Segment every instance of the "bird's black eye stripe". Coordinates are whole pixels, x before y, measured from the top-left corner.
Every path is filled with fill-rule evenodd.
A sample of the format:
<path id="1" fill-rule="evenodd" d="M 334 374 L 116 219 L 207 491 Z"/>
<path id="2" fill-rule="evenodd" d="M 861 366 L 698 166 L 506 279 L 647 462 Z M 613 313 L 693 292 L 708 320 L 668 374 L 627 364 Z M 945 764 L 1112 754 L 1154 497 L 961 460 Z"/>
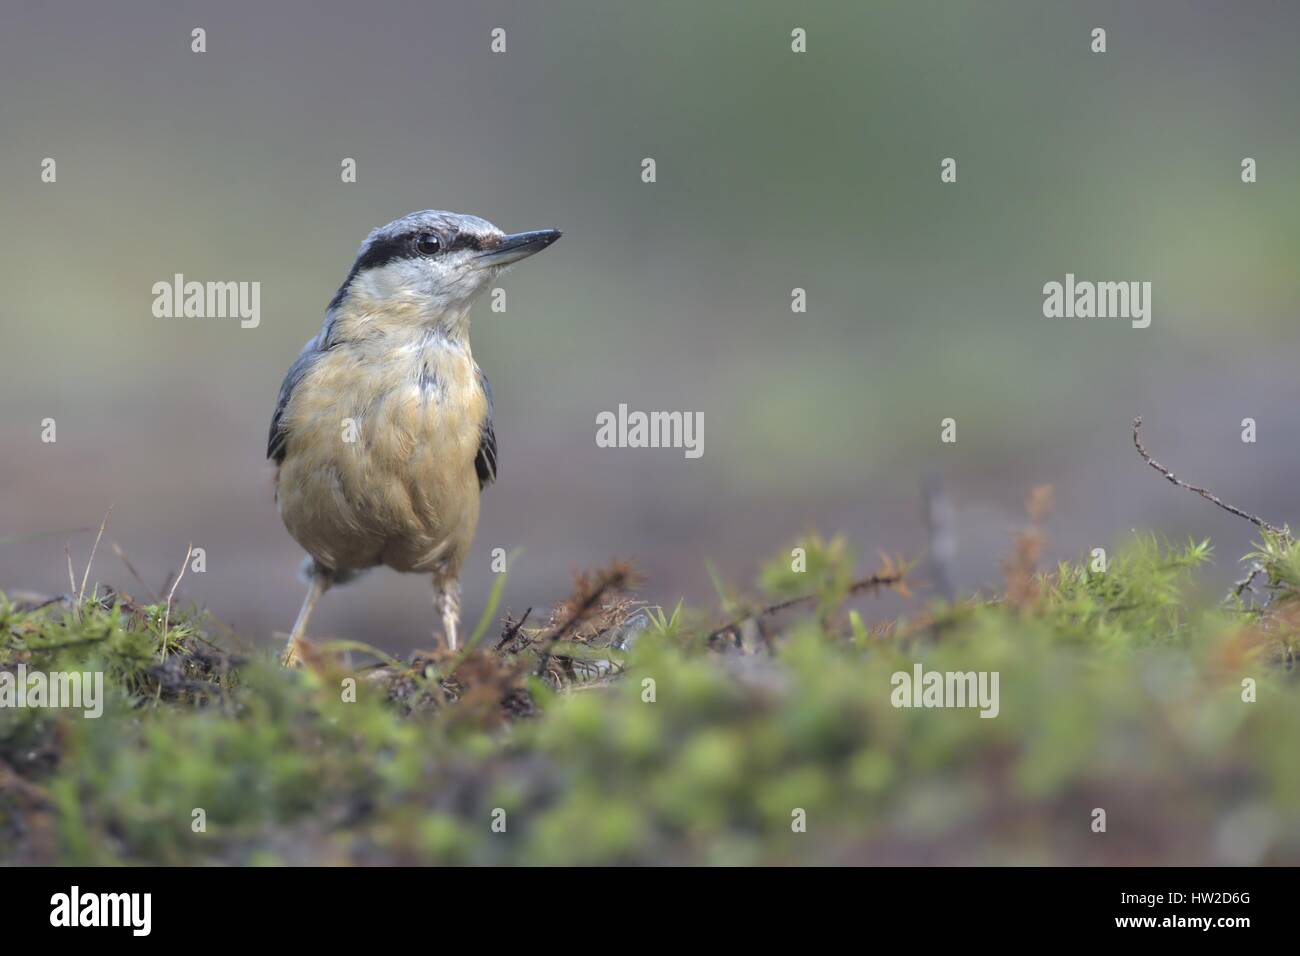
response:
<path id="1" fill-rule="evenodd" d="M 329 304 L 330 309 L 337 307 L 342 301 L 356 276 L 371 269 L 380 268 L 394 261 L 416 257 L 427 258 L 458 250 L 482 251 L 483 244 L 479 236 L 469 232 L 455 231 L 450 236 L 434 232 L 427 228 L 416 231 L 377 239 L 370 243 L 354 263 L 345 280 Z M 434 250 L 428 241 L 423 244 L 428 251 L 422 251 L 421 244 L 425 237 L 432 237 L 438 240 L 439 248 Z"/>
<path id="2" fill-rule="evenodd" d="M 461 250 L 482 251 L 482 244 L 479 236 L 468 232 L 460 232 L 455 237 L 450 247 L 453 250 Z"/>
<path id="3" fill-rule="evenodd" d="M 449 237 L 435 233 L 425 232 L 414 235 L 413 246 L 418 254 L 425 257 L 430 257 L 446 252 L 466 250 L 477 251 L 482 251 L 482 243 L 480 237 L 472 233 L 466 232 L 455 232 Z"/>
<path id="4" fill-rule="evenodd" d="M 427 258 L 458 250 L 481 251 L 485 248 L 480 237 L 470 232 L 456 231 L 448 235 L 437 233 L 426 228 L 416 232 L 410 232 L 377 239 L 370 243 L 354 263 L 343 284 L 330 302 L 329 308 L 334 308 L 342 302 L 349 287 L 357 275 L 368 270 L 382 267 L 397 260 L 416 257 Z M 430 242 L 423 242 L 425 251 L 421 249 L 422 241 L 431 236 L 437 240 L 439 247 L 435 250 Z"/>
<path id="5" fill-rule="evenodd" d="M 368 270 L 381 267 L 397 260 L 409 257 L 412 253 L 410 236 L 400 236 L 378 239 L 370 243 L 356 260 L 343 283 L 329 304 L 328 309 L 334 309 L 341 303 L 356 276 Z"/>

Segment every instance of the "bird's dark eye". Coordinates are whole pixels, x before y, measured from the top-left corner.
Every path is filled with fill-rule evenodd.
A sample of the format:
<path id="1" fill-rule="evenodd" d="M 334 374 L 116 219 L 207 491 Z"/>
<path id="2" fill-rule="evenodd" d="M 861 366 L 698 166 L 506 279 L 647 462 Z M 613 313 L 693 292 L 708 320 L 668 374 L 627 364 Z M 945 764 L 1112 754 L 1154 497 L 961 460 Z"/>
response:
<path id="1" fill-rule="evenodd" d="M 430 257 L 435 255 L 441 251 L 442 247 L 442 242 L 440 238 L 433 234 L 421 234 L 416 241 L 416 249 L 419 254 L 423 256 Z"/>

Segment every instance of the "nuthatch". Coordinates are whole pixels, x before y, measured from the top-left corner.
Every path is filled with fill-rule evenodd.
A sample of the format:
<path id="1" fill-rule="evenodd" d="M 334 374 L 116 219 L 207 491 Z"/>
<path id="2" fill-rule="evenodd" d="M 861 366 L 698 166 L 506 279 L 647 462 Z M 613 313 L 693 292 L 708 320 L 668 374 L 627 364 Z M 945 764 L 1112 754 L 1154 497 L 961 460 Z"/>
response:
<path id="1" fill-rule="evenodd" d="M 432 574 L 435 603 L 449 647 L 456 648 L 460 598 L 459 571 L 471 545 L 479 514 L 481 489 L 496 477 L 497 453 L 489 383 L 470 352 L 468 311 L 473 300 L 504 268 L 551 245 L 562 233 L 546 230 L 507 234 L 481 218 L 434 210 L 412 213 L 373 231 L 363 243 L 345 281 L 329 305 L 320 332 L 308 342 L 285 376 L 270 429 L 267 457 L 276 462 L 276 500 L 285 527 L 309 555 L 304 567 L 310 586 L 285 650 L 285 664 L 295 663 L 313 608 L 327 589 L 375 566 Z"/>

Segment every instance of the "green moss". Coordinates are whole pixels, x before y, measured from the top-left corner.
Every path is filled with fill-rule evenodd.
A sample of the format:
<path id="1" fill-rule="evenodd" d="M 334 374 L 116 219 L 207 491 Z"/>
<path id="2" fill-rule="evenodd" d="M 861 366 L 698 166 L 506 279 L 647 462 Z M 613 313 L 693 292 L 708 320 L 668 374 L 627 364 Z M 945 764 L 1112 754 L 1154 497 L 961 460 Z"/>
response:
<path id="1" fill-rule="evenodd" d="M 938 606 L 910 621 L 868 629 L 871 596 L 850 597 L 853 564 L 845 543 L 806 538 L 807 572 L 793 572 L 785 550 L 761 579 L 773 599 L 815 594 L 769 630 L 775 653 L 706 647 L 708 615 L 690 611 L 651 624 L 626 656 L 622 677 L 599 687 L 555 691 L 530 676 L 533 670 L 463 688 L 461 696 L 532 693 L 539 716 L 503 723 L 499 708 L 446 703 L 412 711 L 360 670 L 285 671 L 268 652 L 238 655 L 210 636 L 202 615 L 173 609 L 164 654 L 161 610 L 118 601 L 25 608 L 0 599 L 0 667 L 104 671 L 109 700 L 98 720 L 68 710 L 0 709 L 0 829 L 0 860 L 63 863 L 493 863 L 1095 862 L 1131 860 L 1133 833 L 1147 833 L 1148 863 L 1300 862 L 1299 695 L 1291 668 L 1297 640 L 1288 609 L 1300 580 L 1300 561 L 1289 541 L 1268 538 L 1249 559 L 1265 567 L 1259 603 L 1236 597 L 1221 607 L 1196 599 L 1197 569 L 1210 555 L 1204 542 L 1173 548 L 1139 535 L 1100 572 L 1071 563 L 1040 579 L 1036 598 L 1015 605 L 999 599 Z M 998 672 L 999 715 L 985 720 L 973 709 L 895 708 L 892 677 L 919 664 L 927 671 Z M 1246 807 L 1267 825 L 1242 849 L 1226 838 L 1225 821 Z M 1089 829 L 1096 807 L 1106 808 L 1110 835 Z M 432 677 L 415 675 L 410 686 L 437 691 Z M 1255 681 L 1256 701 L 1243 701 L 1243 679 Z M 341 691 L 347 677 L 356 678 L 355 703 Z"/>

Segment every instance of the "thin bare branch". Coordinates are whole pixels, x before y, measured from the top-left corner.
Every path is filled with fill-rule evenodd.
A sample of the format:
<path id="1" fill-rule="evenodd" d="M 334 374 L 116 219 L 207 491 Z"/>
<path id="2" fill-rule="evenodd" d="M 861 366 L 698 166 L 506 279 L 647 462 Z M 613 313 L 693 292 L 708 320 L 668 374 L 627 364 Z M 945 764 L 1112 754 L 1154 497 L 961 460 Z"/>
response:
<path id="1" fill-rule="evenodd" d="M 1292 538 L 1288 530 L 1272 524 L 1259 517 L 1225 502 L 1206 489 L 1189 484 L 1179 479 L 1168 469 L 1153 459 L 1140 440 L 1140 429 L 1143 419 L 1139 416 L 1133 420 L 1133 439 L 1135 447 L 1145 462 L 1172 483 L 1195 493 L 1228 512 L 1249 521 L 1264 530 L 1288 540 Z"/>
<path id="2" fill-rule="evenodd" d="M 83 602 L 88 579 L 98 545 L 101 539 L 112 511 L 112 505 L 110 505 L 100 526 L 84 571 L 77 599 L 78 608 Z"/>
<path id="3" fill-rule="evenodd" d="M 503 629 L 503 633 L 494 650 L 499 651 L 515 637 L 534 609 L 530 606 L 524 612 L 520 619 L 509 625 Z"/>
<path id="4" fill-rule="evenodd" d="M 167 642 L 169 626 L 170 609 L 174 595 L 187 568 L 193 551 L 191 542 L 187 547 L 187 553 L 179 572 L 172 584 L 166 600 L 166 606 L 164 612 L 162 639 L 161 657 L 165 659 L 167 651 Z"/>
<path id="5" fill-rule="evenodd" d="M 1239 599 L 1246 591 L 1250 591 L 1253 597 L 1255 593 L 1254 584 L 1255 579 L 1261 574 L 1266 573 L 1266 568 L 1260 562 L 1253 562 L 1246 577 L 1238 581 L 1234 582 L 1234 588 L 1232 594 Z"/>
<path id="6" fill-rule="evenodd" d="M 576 629 L 599 605 L 602 599 L 609 593 L 626 588 L 634 575 L 626 565 L 616 562 L 594 579 L 587 579 L 584 575 L 579 578 L 575 594 L 571 600 L 567 617 L 546 636 L 540 649 L 540 662 L 535 672 L 538 677 L 545 676 L 551 657 L 553 647 Z"/>
<path id="7" fill-rule="evenodd" d="M 77 589 L 74 570 L 69 547 L 65 545 L 65 554 L 67 561 L 67 566 L 70 586 L 69 601 L 74 602 L 74 613 L 79 621 L 81 617 L 81 612 L 80 605 L 75 602 L 75 596 Z"/>
<path id="8" fill-rule="evenodd" d="M 797 606 L 814 603 L 821 597 L 816 594 L 808 594 L 782 601 L 762 608 L 755 612 L 743 616 L 711 632 L 707 637 L 708 642 L 736 629 L 748 620 L 772 615 Z M 905 574 L 901 571 L 877 573 L 853 583 L 849 588 L 848 593 L 854 595 L 869 590 L 874 592 L 883 587 L 891 587 L 902 584 Z"/>

